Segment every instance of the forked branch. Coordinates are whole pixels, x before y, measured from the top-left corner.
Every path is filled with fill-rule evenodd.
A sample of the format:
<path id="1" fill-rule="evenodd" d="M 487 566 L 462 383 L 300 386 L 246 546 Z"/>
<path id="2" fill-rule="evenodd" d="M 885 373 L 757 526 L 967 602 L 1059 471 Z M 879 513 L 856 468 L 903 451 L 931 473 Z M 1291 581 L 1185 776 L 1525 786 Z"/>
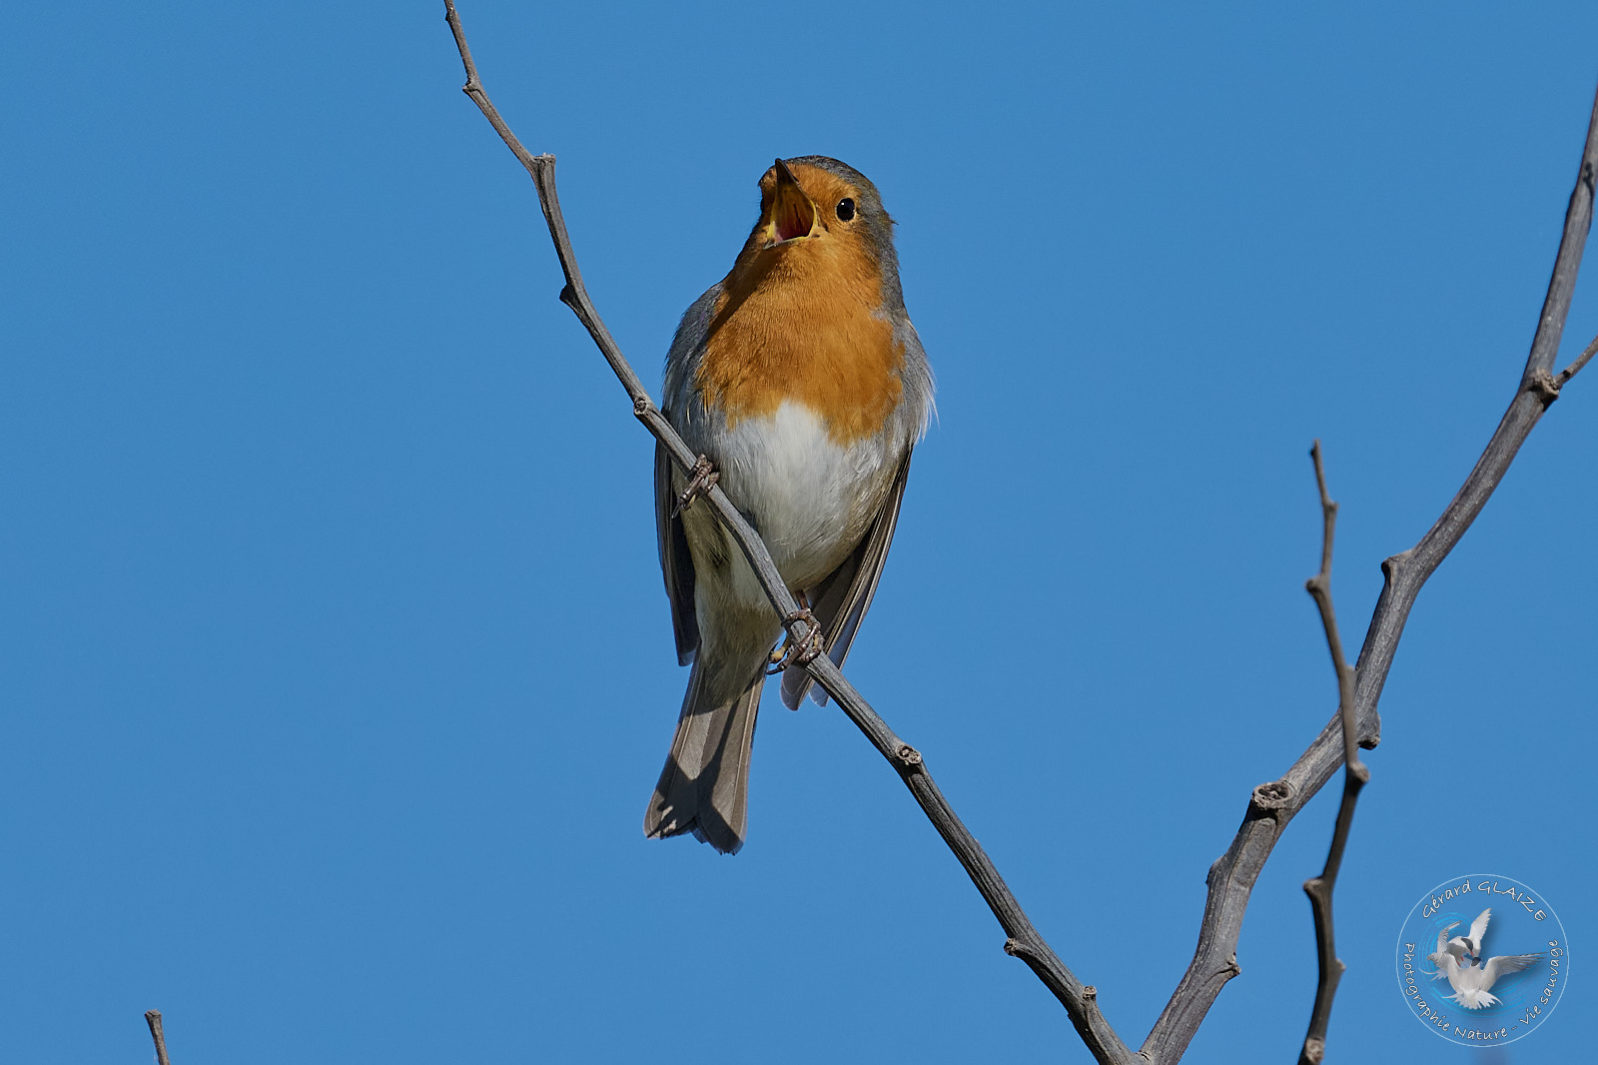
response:
<path id="1" fill-rule="evenodd" d="M 1385 581 L 1355 668 L 1354 703 L 1358 747 L 1373 748 L 1380 740 L 1380 722 L 1377 705 L 1405 623 L 1423 585 L 1464 534 L 1503 477 L 1523 442 L 1561 388 L 1593 356 L 1585 355 L 1556 377 L 1551 374 L 1593 213 L 1595 176 L 1598 172 L 1598 100 L 1596 96 L 1549 286 L 1527 362 L 1505 415 L 1459 491 L 1430 530 L 1412 548 L 1383 562 Z M 1180 1058 L 1223 985 L 1240 971 L 1235 953 L 1247 900 L 1267 857 L 1289 821 L 1327 781 L 1345 759 L 1344 714 L 1340 711 L 1280 780 L 1257 786 L 1232 845 L 1212 866 L 1196 955 L 1141 1050 L 1150 1061 L 1173 1062 Z"/>

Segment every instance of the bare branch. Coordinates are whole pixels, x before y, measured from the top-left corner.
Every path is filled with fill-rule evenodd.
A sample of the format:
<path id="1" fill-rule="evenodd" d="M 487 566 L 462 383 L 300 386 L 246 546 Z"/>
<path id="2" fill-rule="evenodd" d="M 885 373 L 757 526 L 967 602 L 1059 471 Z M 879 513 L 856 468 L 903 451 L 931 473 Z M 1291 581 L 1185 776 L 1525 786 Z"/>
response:
<path id="1" fill-rule="evenodd" d="M 1463 535 L 1503 477 L 1518 450 L 1556 393 L 1549 370 L 1557 350 L 1593 212 L 1595 175 L 1598 171 L 1598 99 L 1596 95 L 1582 156 L 1548 290 L 1526 368 L 1503 419 L 1453 501 L 1415 547 L 1383 562 L 1385 581 L 1356 666 L 1354 700 L 1359 747 L 1374 748 L 1381 738 L 1377 705 L 1405 623 L 1422 586 Z M 1256 787 L 1232 845 L 1210 868 L 1206 901 L 1196 954 L 1141 1050 L 1150 1061 L 1173 1062 L 1180 1058 L 1223 985 L 1239 972 L 1235 950 L 1250 893 L 1282 830 L 1344 761 L 1343 715 L 1339 712 L 1280 780 Z"/>
<path id="2" fill-rule="evenodd" d="M 1554 382 L 1556 390 L 1560 388 L 1582 370 L 1598 351 L 1598 338 L 1595 338 L 1575 360 L 1555 377 Z"/>
<path id="3" fill-rule="evenodd" d="M 1558 391 L 1546 391 L 1592 218 L 1595 176 L 1598 172 L 1598 101 L 1596 97 L 1583 153 L 1549 287 L 1520 386 L 1479 460 L 1439 519 L 1414 547 L 1383 562 L 1385 582 L 1357 663 L 1356 704 L 1362 731 L 1374 738 L 1380 734 L 1376 707 L 1407 618 L 1421 587 L 1465 533 L 1503 477 L 1519 449 Z"/>
<path id="4" fill-rule="evenodd" d="M 1347 664 L 1333 606 L 1330 583 L 1334 536 L 1338 504 L 1330 498 L 1327 490 L 1320 442 L 1316 439 L 1311 452 L 1323 514 L 1323 544 L 1320 571 L 1306 582 L 1306 588 L 1314 600 L 1320 613 L 1337 681 L 1341 722 L 1344 739 L 1344 761 L 1349 770 L 1368 780 L 1368 771 L 1358 757 L 1357 729 L 1353 711 L 1353 671 Z"/>
<path id="5" fill-rule="evenodd" d="M 1320 571 L 1305 584 L 1318 608 L 1337 680 L 1345 772 L 1344 790 L 1322 874 L 1305 882 L 1304 889 L 1311 903 L 1317 945 L 1318 983 L 1311 1017 L 1299 1059 L 1300 1065 L 1318 1065 L 1322 1061 L 1331 1011 L 1344 966 L 1336 954 L 1333 918 L 1333 895 L 1360 790 L 1369 781 L 1369 770 L 1359 758 L 1353 696 L 1355 675 L 1346 660 L 1336 619 L 1330 587 L 1333 543 L 1338 506 L 1328 495 L 1320 443 L 1317 439 L 1311 451 L 1323 515 L 1323 545 Z"/>
<path id="6" fill-rule="evenodd" d="M 1342 761 L 1356 771 L 1363 771 L 1355 732 L 1354 709 L 1354 672 L 1342 655 L 1342 637 L 1338 631 L 1338 614 L 1331 606 L 1331 541 L 1338 530 L 1338 506 L 1326 492 L 1326 468 L 1320 456 L 1320 440 L 1308 451 L 1315 464 L 1315 488 L 1320 489 L 1320 512 L 1322 516 L 1322 536 L 1320 540 L 1320 571 L 1303 584 L 1320 611 L 1320 623 L 1326 631 L 1326 649 L 1331 652 L 1331 667 L 1338 675 L 1338 705 L 1342 718 Z"/>
<path id="7" fill-rule="evenodd" d="M 919 752 L 894 734 L 829 659 L 822 655 L 805 668 L 896 771 L 966 871 L 1006 933 L 1005 951 L 1025 961 L 1067 1010 L 1070 1020 L 1100 1063 L 1132 1063 L 1135 1057 L 1100 1014 L 1095 989 L 1084 986 L 1056 955 L 1030 921 L 989 858 L 938 789 Z M 553 155 L 532 156 L 509 129 L 482 87 L 453 0 L 445 0 L 446 15 L 467 73 L 464 89 L 534 179 L 550 233 L 568 282 L 560 297 L 577 315 L 633 400 L 634 412 L 684 471 L 692 471 L 697 460 L 651 400 L 601 321 L 584 288 L 556 196 Z M 760 539 L 717 484 L 702 486 L 697 494 L 713 508 L 746 557 L 794 642 L 802 647 L 817 628 L 790 593 Z"/>
<path id="8" fill-rule="evenodd" d="M 157 1010 L 149 1010 L 144 1015 L 154 1043 L 158 1065 L 170 1065 L 164 1039 L 161 1013 Z"/>

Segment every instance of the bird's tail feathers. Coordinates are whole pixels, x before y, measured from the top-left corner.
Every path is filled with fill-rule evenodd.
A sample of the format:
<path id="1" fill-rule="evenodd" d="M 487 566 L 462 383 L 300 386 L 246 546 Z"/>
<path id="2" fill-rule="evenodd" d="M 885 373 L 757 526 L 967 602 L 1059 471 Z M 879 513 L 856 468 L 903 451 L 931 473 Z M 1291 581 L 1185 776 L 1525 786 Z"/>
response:
<path id="1" fill-rule="evenodd" d="M 1488 991 L 1480 989 L 1465 989 L 1452 996 L 1445 996 L 1455 1001 L 1465 1008 L 1474 1009 L 1481 1009 L 1497 1005 L 1500 1000 L 1497 996 Z"/>
<path id="2" fill-rule="evenodd" d="M 648 838 L 662 838 L 690 832 L 722 853 L 735 853 L 742 847 L 746 832 L 749 768 L 753 735 L 765 675 L 758 671 L 748 687 L 729 701 L 717 702 L 707 688 L 701 664 L 695 663 L 668 758 L 646 813 L 643 830 Z"/>

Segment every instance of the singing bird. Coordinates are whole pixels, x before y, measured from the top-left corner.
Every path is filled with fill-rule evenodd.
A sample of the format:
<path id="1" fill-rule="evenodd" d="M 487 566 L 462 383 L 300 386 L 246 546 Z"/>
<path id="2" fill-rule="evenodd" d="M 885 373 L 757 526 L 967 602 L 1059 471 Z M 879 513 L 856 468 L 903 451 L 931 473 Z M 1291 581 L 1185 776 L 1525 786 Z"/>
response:
<path id="1" fill-rule="evenodd" d="M 760 534 L 786 584 L 820 625 L 827 655 L 841 667 L 875 592 L 898 516 L 912 453 L 931 415 L 933 384 L 923 348 L 905 309 L 888 214 L 875 187 L 861 173 L 833 158 L 809 156 L 779 160 L 760 178 L 760 216 L 728 274 L 687 308 L 666 358 L 663 410 L 689 447 L 712 462 L 730 499 Z M 693 664 L 670 753 L 646 813 L 644 831 L 652 839 L 690 833 L 724 853 L 735 853 L 745 840 L 750 753 L 764 677 L 781 625 L 743 556 L 708 507 L 681 503 L 689 481 L 657 446 L 655 488 L 658 545 L 680 664 Z M 812 684 L 801 665 L 791 664 L 782 675 L 782 701 L 796 710 Z"/>

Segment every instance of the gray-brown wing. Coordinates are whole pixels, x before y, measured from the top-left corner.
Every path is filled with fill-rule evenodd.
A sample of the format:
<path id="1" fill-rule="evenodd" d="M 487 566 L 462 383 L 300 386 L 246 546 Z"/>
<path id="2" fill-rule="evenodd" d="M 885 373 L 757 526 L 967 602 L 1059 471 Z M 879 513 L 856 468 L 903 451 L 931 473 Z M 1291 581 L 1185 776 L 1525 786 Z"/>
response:
<path id="1" fill-rule="evenodd" d="M 673 463 L 666 449 L 657 442 L 655 453 L 655 503 L 658 547 L 662 572 L 671 610 L 672 621 L 679 664 L 686 665 L 691 662 L 699 644 L 699 636 L 694 599 L 695 579 L 693 567 L 680 514 L 674 514 L 676 497 L 672 484 Z"/>
<path id="2" fill-rule="evenodd" d="M 823 632 L 828 656 L 842 668 L 860 624 L 872 601 L 895 530 L 910 467 L 910 453 L 907 449 L 875 521 L 860 545 L 842 565 L 813 589 L 805 589 L 812 612 Z M 784 671 L 781 692 L 783 702 L 791 709 L 797 709 L 814 682 L 803 668 L 795 666 Z M 820 704 L 825 705 L 827 695 L 818 688 L 812 696 Z"/>

